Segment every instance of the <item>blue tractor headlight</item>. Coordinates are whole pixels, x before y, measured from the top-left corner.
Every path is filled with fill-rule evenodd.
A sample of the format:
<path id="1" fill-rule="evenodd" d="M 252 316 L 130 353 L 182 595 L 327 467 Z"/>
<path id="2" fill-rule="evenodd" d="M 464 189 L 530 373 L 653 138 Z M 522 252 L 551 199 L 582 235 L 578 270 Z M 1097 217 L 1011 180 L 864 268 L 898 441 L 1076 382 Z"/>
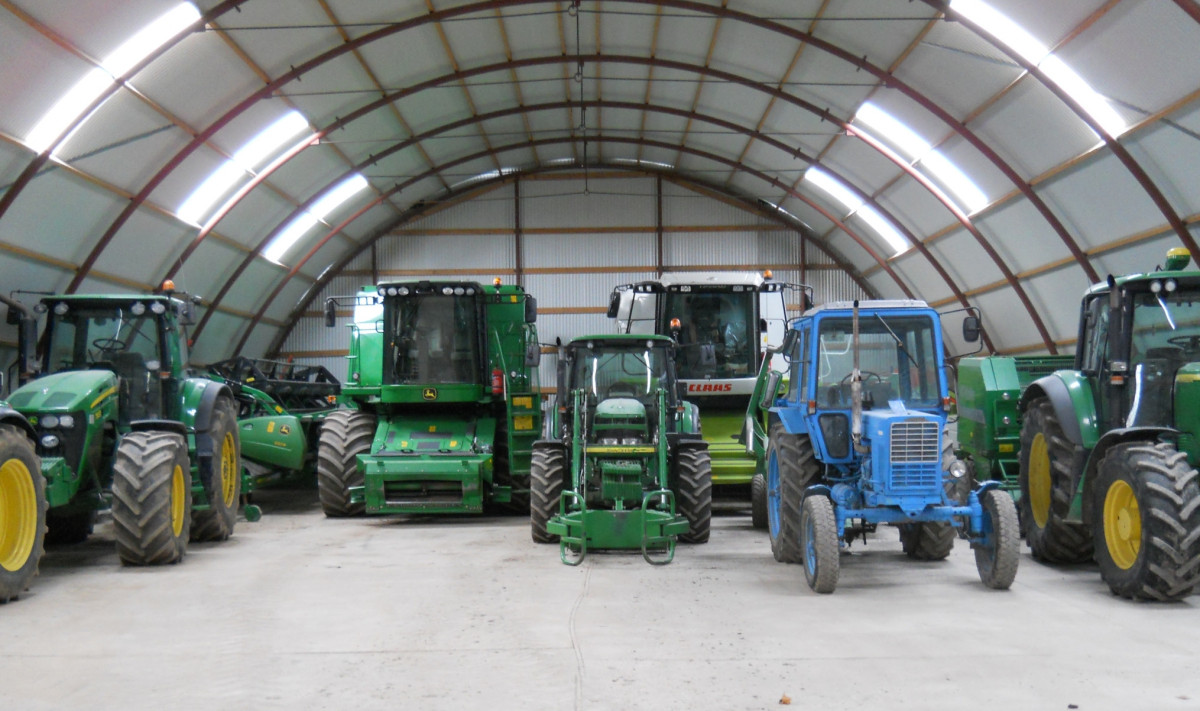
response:
<path id="1" fill-rule="evenodd" d="M 949 466 L 949 472 L 952 477 L 956 479 L 961 478 L 967 474 L 967 464 L 961 460 L 956 460 Z"/>

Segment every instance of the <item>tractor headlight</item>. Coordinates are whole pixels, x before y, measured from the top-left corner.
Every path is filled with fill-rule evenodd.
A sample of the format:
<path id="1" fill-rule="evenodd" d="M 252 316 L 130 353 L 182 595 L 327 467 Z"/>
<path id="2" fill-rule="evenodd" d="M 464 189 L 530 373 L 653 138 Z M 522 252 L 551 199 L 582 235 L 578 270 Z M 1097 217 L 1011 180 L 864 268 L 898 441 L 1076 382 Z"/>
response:
<path id="1" fill-rule="evenodd" d="M 465 289 L 462 287 L 456 287 L 454 290 L 454 294 L 458 296 L 461 296 L 465 294 Z"/>
<path id="2" fill-rule="evenodd" d="M 72 429 L 75 425 L 75 421 L 72 415 L 64 415 L 59 418 L 59 426 L 64 429 Z"/>
<path id="3" fill-rule="evenodd" d="M 442 288 L 442 294 L 448 296 L 453 295 L 453 288 L 448 286 Z"/>
<path id="4" fill-rule="evenodd" d="M 58 416 L 50 415 L 46 415 L 41 418 L 41 424 L 43 427 L 53 429 L 59 426 L 60 421 Z"/>
<path id="5" fill-rule="evenodd" d="M 51 434 L 47 434 L 42 436 L 40 441 L 41 445 L 44 449 L 53 449 L 58 447 L 60 442 L 59 438 L 55 435 Z"/>
<path id="6" fill-rule="evenodd" d="M 130 308 L 131 313 L 136 316 L 139 316 L 145 313 L 146 308 L 144 303 L 140 302 L 134 302 Z"/>
<path id="7" fill-rule="evenodd" d="M 153 302 L 150 307 L 151 311 L 155 314 L 160 315 L 164 314 L 166 311 L 166 305 L 161 302 Z"/>
<path id="8" fill-rule="evenodd" d="M 1150 292 L 1157 294 L 1162 290 L 1163 286 L 1162 282 L 1156 280 L 1151 282 L 1150 287 Z"/>
<path id="9" fill-rule="evenodd" d="M 53 310 L 56 315 L 62 316 L 68 313 L 69 309 L 68 305 L 64 302 L 60 302 L 55 305 Z"/>
<path id="10" fill-rule="evenodd" d="M 620 444 L 620 439 L 613 437 L 603 437 L 598 440 L 600 445 L 616 445 Z"/>
<path id="11" fill-rule="evenodd" d="M 1164 285 L 1165 289 L 1168 293 L 1175 291 L 1177 287 L 1177 283 L 1175 279 L 1171 278 L 1166 280 Z"/>
<path id="12" fill-rule="evenodd" d="M 958 479 L 964 477 L 967 473 L 967 464 L 961 460 L 956 460 L 949 466 L 949 472 L 953 478 Z"/>
<path id="13" fill-rule="evenodd" d="M 409 295 L 410 291 L 408 287 L 400 287 L 397 291 L 398 295 L 405 296 Z"/>

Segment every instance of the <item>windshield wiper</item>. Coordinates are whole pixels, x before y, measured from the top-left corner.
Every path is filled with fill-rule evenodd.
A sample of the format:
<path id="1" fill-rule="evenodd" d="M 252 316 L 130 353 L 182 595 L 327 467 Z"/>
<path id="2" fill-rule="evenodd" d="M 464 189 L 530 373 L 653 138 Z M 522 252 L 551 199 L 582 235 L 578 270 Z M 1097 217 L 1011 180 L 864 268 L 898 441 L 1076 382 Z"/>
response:
<path id="1" fill-rule="evenodd" d="M 875 317 L 885 328 L 895 341 L 897 345 L 906 357 L 907 357 L 914 367 L 920 367 L 911 354 L 909 354 L 902 341 L 884 319 L 876 312 Z"/>

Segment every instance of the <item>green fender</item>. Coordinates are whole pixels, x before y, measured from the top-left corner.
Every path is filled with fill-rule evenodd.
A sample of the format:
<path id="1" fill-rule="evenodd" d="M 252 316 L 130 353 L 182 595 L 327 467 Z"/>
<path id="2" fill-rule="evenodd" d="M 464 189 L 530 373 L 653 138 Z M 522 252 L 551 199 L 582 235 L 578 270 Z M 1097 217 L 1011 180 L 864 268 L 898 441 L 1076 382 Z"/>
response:
<path id="1" fill-rule="evenodd" d="M 1061 370 L 1036 380 L 1022 393 L 1019 406 L 1022 416 L 1032 401 L 1043 396 L 1049 399 L 1068 440 L 1085 450 L 1090 450 L 1095 447 L 1100 438 L 1098 415 L 1093 393 L 1088 378 L 1079 371 Z"/>
<path id="2" fill-rule="evenodd" d="M 202 482 L 209 488 L 212 473 L 212 465 L 214 445 L 209 433 L 214 412 L 219 401 L 223 398 L 233 402 L 233 394 L 229 387 L 222 383 L 202 378 L 188 378 L 181 384 L 180 393 L 182 404 L 180 419 L 186 427 L 194 431 L 194 442 L 189 442 L 191 458 L 197 469 Z"/>

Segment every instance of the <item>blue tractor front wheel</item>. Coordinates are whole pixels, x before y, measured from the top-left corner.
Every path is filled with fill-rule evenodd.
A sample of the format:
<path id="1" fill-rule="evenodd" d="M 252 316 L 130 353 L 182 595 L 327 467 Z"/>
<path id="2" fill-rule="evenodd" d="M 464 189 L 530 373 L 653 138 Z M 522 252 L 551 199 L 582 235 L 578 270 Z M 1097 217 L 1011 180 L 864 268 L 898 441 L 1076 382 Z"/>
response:
<path id="1" fill-rule="evenodd" d="M 975 556 L 980 579 L 987 587 L 995 589 L 1008 589 L 1014 581 L 1019 561 L 1019 526 L 1016 508 L 1011 496 L 1000 489 L 991 489 L 982 493 L 979 498 L 983 509 L 983 542 L 975 545 Z"/>
<path id="2" fill-rule="evenodd" d="M 838 529 L 833 505 L 829 498 L 823 495 L 816 494 L 806 497 L 801 507 L 800 524 L 800 540 L 806 581 L 813 591 L 823 594 L 832 593 L 836 588 L 840 571 Z"/>

